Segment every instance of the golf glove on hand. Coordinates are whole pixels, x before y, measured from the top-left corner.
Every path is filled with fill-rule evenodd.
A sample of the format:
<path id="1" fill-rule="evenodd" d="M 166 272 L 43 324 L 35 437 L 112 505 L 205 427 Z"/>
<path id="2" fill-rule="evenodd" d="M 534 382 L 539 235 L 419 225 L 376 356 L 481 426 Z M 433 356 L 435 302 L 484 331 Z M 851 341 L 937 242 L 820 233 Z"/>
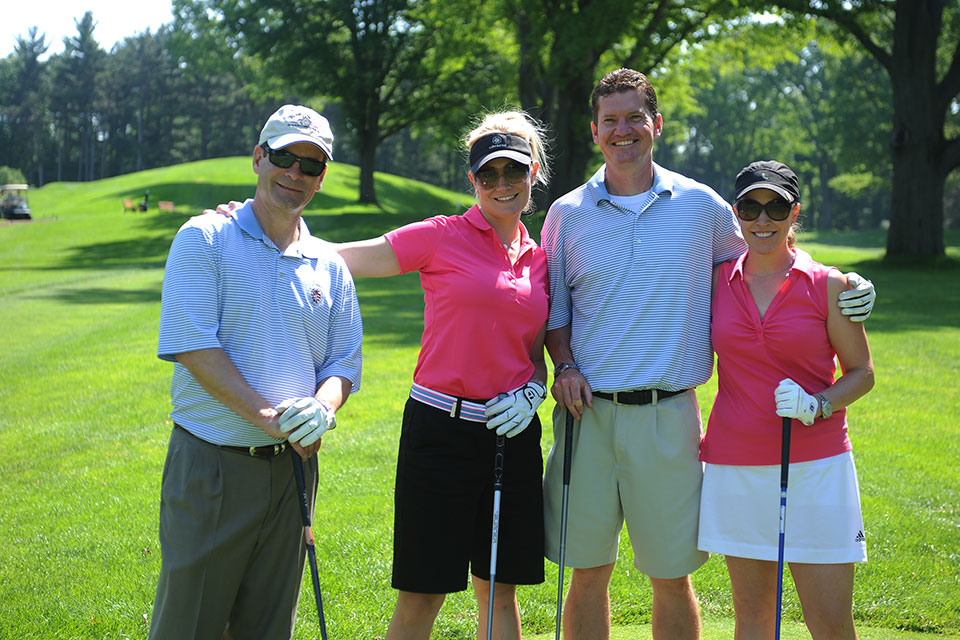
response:
<path id="1" fill-rule="evenodd" d="M 819 402 L 816 397 L 807 393 L 795 382 L 788 378 L 781 381 L 775 391 L 775 397 L 777 405 L 777 416 L 799 419 L 805 426 L 812 426 L 819 408 Z"/>
<path id="2" fill-rule="evenodd" d="M 862 322 L 870 316 L 875 302 L 876 292 L 872 282 L 853 272 L 845 274 L 848 281 L 854 288 L 840 293 L 838 303 L 842 314 L 848 316 L 852 322 Z"/>
<path id="3" fill-rule="evenodd" d="M 489 400 L 486 404 L 485 414 L 488 419 L 487 429 L 495 429 L 498 436 L 514 437 L 519 434 L 528 426 L 540 405 L 546 399 L 546 387 L 538 382 L 532 381 L 500 397 Z"/>
<path id="4" fill-rule="evenodd" d="M 305 397 L 297 399 L 288 399 L 275 408 L 281 414 L 278 421 L 281 431 L 286 434 L 289 441 L 296 443 L 303 447 L 309 446 L 319 440 L 325 432 L 336 426 L 336 419 L 332 408 L 324 402 L 314 397 Z"/>

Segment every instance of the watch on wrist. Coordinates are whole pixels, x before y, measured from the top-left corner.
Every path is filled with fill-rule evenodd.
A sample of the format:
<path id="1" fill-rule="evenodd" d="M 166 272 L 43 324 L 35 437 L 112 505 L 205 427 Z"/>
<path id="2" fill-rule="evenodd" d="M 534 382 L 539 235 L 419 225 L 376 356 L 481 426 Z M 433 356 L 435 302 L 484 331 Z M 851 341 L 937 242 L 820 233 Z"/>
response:
<path id="1" fill-rule="evenodd" d="M 825 419 L 831 417 L 833 410 L 832 404 L 822 393 L 818 393 L 814 395 L 820 401 L 820 411 L 821 417 Z"/>
<path id="2" fill-rule="evenodd" d="M 554 372 L 554 378 L 556 378 L 560 375 L 565 371 L 569 369 L 576 369 L 577 367 L 574 363 L 566 362 L 561 362 L 556 365 Z"/>

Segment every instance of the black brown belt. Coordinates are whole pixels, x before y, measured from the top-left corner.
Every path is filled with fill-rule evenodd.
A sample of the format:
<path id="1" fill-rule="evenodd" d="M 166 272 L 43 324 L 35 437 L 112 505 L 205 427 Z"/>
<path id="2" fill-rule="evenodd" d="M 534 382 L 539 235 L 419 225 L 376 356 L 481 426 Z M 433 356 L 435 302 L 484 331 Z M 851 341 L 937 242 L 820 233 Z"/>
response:
<path id="1" fill-rule="evenodd" d="M 637 405 L 656 404 L 657 401 L 685 393 L 688 390 L 667 391 L 655 389 L 646 389 L 642 390 L 638 390 L 609 393 L 605 392 L 594 391 L 593 396 L 612 401 L 617 404 L 630 405 Z"/>
<path id="2" fill-rule="evenodd" d="M 272 445 L 252 446 L 246 447 L 241 446 L 219 445 L 207 442 L 175 422 L 174 427 L 183 431 L 189 435 L 202 441 L 222 449 L 255 457 L 272 457 L 284 452 L 287 448 L 287 443 L 285 442 Z"/>

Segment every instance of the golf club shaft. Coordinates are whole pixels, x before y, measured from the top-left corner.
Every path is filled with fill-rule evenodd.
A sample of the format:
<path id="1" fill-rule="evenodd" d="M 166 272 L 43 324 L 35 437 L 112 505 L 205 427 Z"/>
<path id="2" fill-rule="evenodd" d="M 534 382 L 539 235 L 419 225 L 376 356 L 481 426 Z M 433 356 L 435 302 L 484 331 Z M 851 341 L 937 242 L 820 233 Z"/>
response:
<path id="1" fill-rule="evenodd" d="M 304 528 L 304 535 L 311 572 L 315 600 L 318 612 L 321 635 L 322 640 L 327 640 L 327 634 L 320 590 L 315 547 L 311 523 L 302 461 L 298 453 L 293 451 L 292 456 L 295 478 L 298 490 L 302 523 Z"/>
<path id="2" fill-rule="evenodd" d="M 487 623 L 486 636 L 487 640 L 491 640 L 492 636 L 495 579 L 497 560 L 501 496 L 502 488 L 504 437 L 497 435 L 496 444 L 493 507 L 491 542 L 491 549 Z"/>
<path id="3" fill-rule="evenodd" d="M 782 604 L 782 596 L 784 561 L 785 535 L 786 503 L 790 453 L 791 426 L 792 422 L 791 418 L 783 417 L 782 423 L 781 464 L 780 497 L 778 556 L 778 566 L 775 639 L 779 640 L 780 636 Z"/>
<path id="4" fill-rule="evenodd" d="M 563 474 L 563 485 L 560 538 L 560 556 L 559 560 L 560 570 L 558 585 L 556 622 L 556 640 L 560 640 L 562 624 L 562 610 L 565 561 L 566 536 L 571 468 L 572 464 L 572 447 L 574 420 L 572 413 L 567 409 L 565 424 Z"/>

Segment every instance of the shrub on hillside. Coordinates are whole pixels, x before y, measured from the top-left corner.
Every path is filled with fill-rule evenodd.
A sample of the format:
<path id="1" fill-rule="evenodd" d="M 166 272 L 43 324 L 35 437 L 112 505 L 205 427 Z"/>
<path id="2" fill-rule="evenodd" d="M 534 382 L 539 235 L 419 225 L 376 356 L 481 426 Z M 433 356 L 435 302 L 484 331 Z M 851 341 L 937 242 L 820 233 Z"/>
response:
<path id="1" fill-rule="evenodd" d="M 22 184 L 27 182 L 27 181 L 23 173 L 18 169 L 6 166 L 0 166 L 0 185 L 9 184 Z"/>

